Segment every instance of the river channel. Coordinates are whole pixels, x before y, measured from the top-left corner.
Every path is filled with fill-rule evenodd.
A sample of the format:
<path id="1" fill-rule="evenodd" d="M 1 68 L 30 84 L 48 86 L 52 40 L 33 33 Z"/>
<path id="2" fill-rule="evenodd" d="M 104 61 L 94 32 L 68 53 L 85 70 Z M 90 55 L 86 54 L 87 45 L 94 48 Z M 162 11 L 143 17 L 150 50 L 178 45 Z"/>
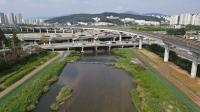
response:
<path id="1" fill-rule="evenodd" d="M 135 108 L 131 101 L 130 91 L 135 88 L 134 82 L 130 76 L 124 71 L 116 68 L 106 64 L 109 63 L 113 63 L 117 60 L 114 56 L 108 55 L 101 56 L 83 56 L 80 61 L 73 63 L 67 64 L 63 70 L 60 76 L 58 81 L 50 87 L 49 91 L 41 97 L 37 106 L 34 112 L 51 112 L 50 105 L 54 102 L 56 97 L 60 90 L 63 86 L 68 85 L 73 88 L 73 92 L 72 97 L 69 101 L 65 103 L 60 107 L 59 112 L 136 112 Z"/>

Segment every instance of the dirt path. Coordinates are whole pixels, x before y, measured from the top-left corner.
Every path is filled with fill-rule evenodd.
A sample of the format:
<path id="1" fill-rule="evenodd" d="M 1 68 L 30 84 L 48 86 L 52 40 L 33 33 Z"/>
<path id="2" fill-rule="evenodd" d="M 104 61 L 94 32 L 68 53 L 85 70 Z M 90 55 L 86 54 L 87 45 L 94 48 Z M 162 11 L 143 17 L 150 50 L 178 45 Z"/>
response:
<path id="1" fill-rule="evenodd" d="M 200 106 L 200 79 L 198 78 L 194 79 L 189 77 L 191 76 L 185 71 L 179 67 L 174 64 L 170 62 L 166 63 L 164 63 L 162 58 L 155 54 L 149 51 L 142 49 L 144 50 L 137 50 L 135 49 L 134 51 L 139 54 L 144 61 L 147 62 L 154 68 L 162 75 L 175 85 L 178 88 L 182 91 L 194 102 L 199 106 Z"/>
<path id="2" fill-rule="evenodd" d="M 50 60 L 44 64 L 39 66 L 31 72 L 18 81 L 13 84 L 0 93 L 0 98 L 1 98 L 10 92 L 23 83 L 27 80 L 32 77 L 38 72 L 48 65 L 52 62 L 60 57 L 61 57 L 62 53 L 60 52 L 58 53 L 60 54 Z"/>

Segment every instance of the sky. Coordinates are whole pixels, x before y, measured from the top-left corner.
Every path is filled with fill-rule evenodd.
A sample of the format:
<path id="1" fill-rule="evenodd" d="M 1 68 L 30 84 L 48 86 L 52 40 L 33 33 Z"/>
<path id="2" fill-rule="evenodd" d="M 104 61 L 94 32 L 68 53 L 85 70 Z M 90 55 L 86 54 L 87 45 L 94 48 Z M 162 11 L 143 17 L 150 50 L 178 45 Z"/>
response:
<path id="1" fill-rule="evenodd" d="M 173 15 L 178 14 L 191 12 L 189 13 L 200 13 L 200 0 L 0 0 L 0 12 L 7 12 L 22 13 L 24 17 L 52 17 L 65 15 L 79 13 L 91 13 L 112 12 L 122 12 L 131 11 L 143 14 L 145 13 L 149 13 L 153 12 L 165 14 L 169 15 Z"/>

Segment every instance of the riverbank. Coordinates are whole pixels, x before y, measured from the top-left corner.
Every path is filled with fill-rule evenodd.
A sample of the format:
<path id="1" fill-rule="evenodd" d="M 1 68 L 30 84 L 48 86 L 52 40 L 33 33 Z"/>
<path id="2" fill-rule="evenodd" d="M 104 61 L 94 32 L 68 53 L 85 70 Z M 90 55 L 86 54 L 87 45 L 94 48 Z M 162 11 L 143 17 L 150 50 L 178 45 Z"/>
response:
<path id="1" fill-rule="evenodd" d="M 42 65 L 57 55 L 57 53 L 53 53 L 45 51 L 41 51 L 38 53 L 32 54 L 32 55 L 20 60 L 19 63 L 12 65 L 10 65 L 10 69 L 6 70 L 3 70 L 7 72 L 5 73 L 1 73 L 0 82 L 0 91 L 4 91 L 3 90 L 8 88 L 10 86 L 24 77 L 32 71 L 38 68 L 38 66 Z"/>
<path id="2" fill-rule="evenodd" d="M 17 81 L 13 84 L 8 87 L 3 91 L 0 93 L 0 99 L 16 88 L 20 85 L 22 84 L 30 78 L 37 74 L 37 72 L 41 70 L 46 66 L 55 60 L 60 56 L 56 54 L 58 53 L 50 53 L 50 55 L 46 57 L 47 59 L 51 57 L 52 55 L 52 57 L 55 56 L 55 57 L 51 59 L 44 64 L 39 66 L 32 71 L 26 74 L 26 76 L 25 76 L 19 80 Z"/>
<path id="3" fill-rule="evenodd" d="M 48 91 L 49 86 L 58 79 L 58 76 L 62 70 L 67 61 L 65 60 L 61 61 L 60 57 L 52 62 L 47 66 L 34 75 L 34 76 L 27 80 L 22 84 L 11 92 L 1 99 L 0 100 L 0 107 L 1 105 L 0 111 L 3 112 L 26 112 L 34 109 L 37 104 L 39 99 L 44 93 Z M 73 56 L 74 55 L 70 55 L 69 58 L 72 58 Z"/>
<path id="4" fill-rule="evenodd" d="M 178 88 L 182 91 L 188 96 L 198 105 L 200 106 L 200 79 L 198 78 L 191 78 L 189 73 L 185 70 L 184 70 L 180 67 L 176 65 L 172 62 L 168 62 L 168 63 L 163 62 L 163 58 L 162 58 L 158 55 L 145 49 L 142 50 L 134 50 L 144 59 L 142 60 L 148 61 L 150 65 L 154 68 L 162 75 L 175 85 L 176 85 L 177 89 Z"/>
<path id="5" fill-rule="evenodd" d="M 133 102 L 136 106 L 139 112 L 161 112 L 165 111 L 170 112 L 196 112 L 200 111 L 200 108 L 196 105 L 184 94 L 167 80 L 164 78 L 157 72 L 141 60 L 142 64 L 142 65 L 133 64 L 132 60 L 136 59 L 136 58 L 140 60 L 140 57 L 131 49 L 115 49 L 114 48 L 113 53 L 118 56 L 118 60 L 116 64 L 117 67 L 123 69 L 129 73 L 134 79 L 137 85 L 137 89 L 132 91 L 131 94 Z"/>

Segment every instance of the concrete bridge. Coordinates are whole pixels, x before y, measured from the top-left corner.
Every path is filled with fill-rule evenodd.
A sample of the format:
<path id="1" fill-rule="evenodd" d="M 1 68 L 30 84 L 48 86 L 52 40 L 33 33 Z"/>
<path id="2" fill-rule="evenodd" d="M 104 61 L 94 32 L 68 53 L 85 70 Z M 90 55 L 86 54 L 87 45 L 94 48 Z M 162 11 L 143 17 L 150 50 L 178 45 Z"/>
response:
<path id="1" fill-rule="evenodd" d="M 70 43 L 72 42 L 68 43 L 57 43 L 44 45 L 40 45 L 41 48 L 49 50 L 55 50 L 64 49 L 68 49 L 68 50 L 72 48 L 81 48 L 81 52 L 83 53 L 84 52 L 84 48 L 94 48 L 95 51 L 98 51 L 98 48 L 101 47 L 107 47 L 107 48 L 110 53 L 112 47 L 122 47 L 120 48 L 127 47 L 134 47 L 138 45 L 138 43 L 126 41 L 117 42 L 115 41 L 111 41 L 107 42 L 82 42 Z"/>
<path id="2" fill-rule="evenodd" d="M 185 39 L 178 37 L 166 35 L 157 34 L 149 32 L 143 31 L 138 31 L 125 29 L 115 28 L 93 28 L 73 27 L 18 27 L 14 29 L 18 29 L 21 32 L 42 34 L 49 35 L 48 40 L 49 38 L 49 45 L 44 46 L 41 46 L 42 48 L 47 49 L 71 48 L 75 48 L 80 47 L 83 52 L 85 47 L 94 47 L 107 46 L 109 50 L 112 46 L 126 46 L 133 45 L 131 46 L 138 45 L 140 50 L 141 48 L 142 50 L 143 42 L 147 42 L 147 40 L 151 40 L 151 42 L 156 40 L 156 42 L 164 46 L 165 50 L 164 57 L 164 62 L 168 62 L 169 58 L 170 48 L 182 48 L 188 50 L 192 55 L 192 61 L 191 76 L 192 78 L 196 77 L 197 67 L 199 62 L 198 61 L 200 57 L 200 42 L 192 40 Z M 50 45 L 51 43 L 52 36 L 56 35 L 54 34 L 64 35 L 68 34 L 71 40 L 70 43 L 54 44 Z M 81 39 L 79 38 L 86 39 L 90 38 L 91 43 L 80 43 L 82 42 L 75 43 L 75 41 Z M 105 43 L 98 42 L 97 43 L 98 39 L 105 38 L 110 38 L 111 36 L 111 40 L 109 40 Z M 133 41 L 135 42 L 128 43 L 130 42 L 127 43 L 124 38 L 128 36 L 132 38 L 127 41 L 135 40 Z M 39 39 L 42 37 L 38 37 L 36 38 L 31 38 L 34 39 Z M 22 36 L 26 34 L 21 34 L 21 38 Z M 4 31 L 7 28 L 3 28 Z M 13 28 L 9 28 L 7 30 L 11 29 Z M 88 32 L 86 33 L 84 35 L 84 32 Z M 117 38 L 117 43 L 116 41 Z"/>

